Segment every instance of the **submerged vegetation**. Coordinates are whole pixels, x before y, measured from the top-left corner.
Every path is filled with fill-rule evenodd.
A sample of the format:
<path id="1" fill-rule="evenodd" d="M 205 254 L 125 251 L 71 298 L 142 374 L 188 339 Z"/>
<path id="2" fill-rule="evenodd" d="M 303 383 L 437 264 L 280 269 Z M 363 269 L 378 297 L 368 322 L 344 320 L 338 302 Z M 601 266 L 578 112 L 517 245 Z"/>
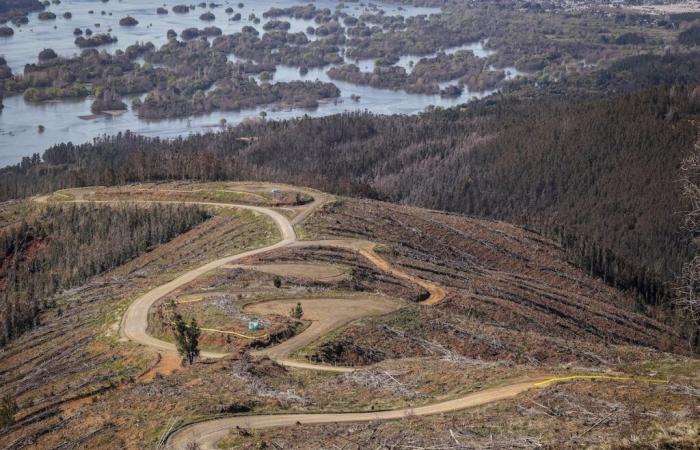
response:
<path id="1" fill-rule="evenodd" d="M 696 25 L 686 26 L 688 20 L 654 21 L 647 15 L 629 10 L 614 13 L 604 7 L 570 10 L 556 2 L 539 8 L 524 7 L 517 1 L 478 5 L 458 0 L 446 2 L 428 2 L 424 6 L 441 6 L 444 13 L 412 16 L 388 15 L 376 5 L 368 5 L 357 14 L 347 4 L 333 10 L 312 5 L 272 8 L 263 13 L 264 23 L 255 15 L 240 31 L 228 34 L 216 26 L 168 31 L 169 41 L 158 49 L 151 43 L 139 43 L 113 53 L 85 54 L 71 59 L 48 52 L 21 74 L 7 74 L 3 82 L 5 95 L 21 94 L 33 88 L 58 95 L 30 96 L 45 99 L 67 98 L 61 93 L 73 84 L 80 84 L 93 95 L 105 88 L 117 96 L 147 94 L 147 101 L 136 103 L 139 116 L 150 119 L 182 117 L 219 110 L 234 110 L 278 103 L 284 106 L 312 108 L 320 101 L 336 98 L 331 87 L 306 84 L 306 96 L 294 84 L 261 86 L 259 80 L 269 81 L 270 74 L 280 65 L 295 67 L 304 75 L 310 68 L 322 68 L 331 79 L 381 89 L 403 90 L 412 93 L 456 97 L 466 90 L 482 92 L 503 88 L 517 82 L 506 76 L 506 71 L 521 70 L 535 83 L 557 83 L 573 76 L 607 66 L 622 57 L 657 52 L 676 42 L 691 46 Z M 76 29 L 75 44 L 82 49 L 116 43 L 117 37 L 107 32 L 93 35 L 91 30 Z M 216 4 L 190 5 L 172 6 L 174 12 L 184 14 L 199 7 L 211 9 L 191 17 L 212 22 Z M 288 19 L 309 21 L 307 32 L 292 32 Z M 138 17 L 127 16 L 119 20 L 120 26 L 129 27 L 139 24 Z M 372 70 L 363 71 L 357 61 L 368 59 L 376 61 Z M 477 55 L 468 46 L 480 41 L 485 49 Z M 255 82 L 249 78 L 267 71 Z M 159 6 L 158 14 L 168 11 Z M 232 6 L 225 13 L 234 14 Z M 405 57 L 412 58 L 406 66 Z"/>

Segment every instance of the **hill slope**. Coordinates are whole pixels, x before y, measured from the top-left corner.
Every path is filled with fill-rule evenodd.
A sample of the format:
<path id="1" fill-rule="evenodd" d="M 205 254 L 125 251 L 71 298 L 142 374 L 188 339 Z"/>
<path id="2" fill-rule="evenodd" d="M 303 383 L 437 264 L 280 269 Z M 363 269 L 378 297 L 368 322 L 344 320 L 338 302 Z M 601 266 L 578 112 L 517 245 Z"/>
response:
<path id="1" fill-rule="evenodd" d="M 582 80 L 583 89 L 573 81 L 552 87 L 559 95 L 531 94 L 528 89 L 449 110 L 435 111 L 412 117 L 345 114 L 330 117 L 244 125 L 226 132 L 169 141 L 124 134 L 84 145 L 61 144 L 44 152 L 45 163 L 27 161 L 20 166 L 4 170 L 0 178 L 2 198 L 12 198 L 67 186 L 120 184 L 136 181 L 178 179 L 270 179 L 307 185 L 339 194 L 374 198 L 498 219 L 533 227 L 564 244 L 580 262 L 621 288 L 636 288 L 649 305 L 667 299 L 666 284 L 671 283 L 692 251 L 689 236 L 680 231 L 682 212 L 689 207 L 682 201 L 678 182 L 680 161 L 688 154 L 697 138 L 697 115 L 700 110 L 700 89 L 692 84 L 626 93 L 630 86 L 651 86 L 654 71 L 664 69 L 684 80 L 675 58 L 666 67 L 658 56 L 625 62 L 617 72 L 603 74 L 629 87 L 615 96 L 577 95 L 578 89 L 587 93 L 593 80 Z M 657 80 L 657 84 L 677 80 L 671 76 Z"/>
<path id="2" fill-rule="evenodd" d="M 51 448 L 69 444 L 92 448 L 149 448 L 164 440 L 169 431 L 192 421 L 244 413 L 368 411 L 432 405 L 440 401 L 463 398 L 488 386 L 580 373 L 670 378 L 671 384 L 583 380 L 552 388 L 546 386 L 520 394 L 498 406 L 485 406 L 452 415 L 452 426 L 442 417 L 409 418 L 412 443 L 427 443 L 446 433 L 468 445 L 481 443 L 480 432 L 470 438 L 465 432 L 465 419 L 491 430 L 515 419 L 512 415 L 534 403 L 545 404 L 544 415 L 537 410 L 517 430 L 517 439 L 535 439 L 552 446 L 565 447 L 573 438 L 584 444 L 624 439 L 634 435 L 647 442 L 669 439 L 692 443 L 692 435 L 654 434 L 654 424 L 683 429 L 692 425 L 693 406 L 699 383 L 696 360 L 684 358 L 682 345 L 668 328 L 633 311 L 634 299 L 575 268 L 555 243 L 513 225 L 372 201 L 333 198 L 316 191 L 285 186 L 232 183 L 193 184 L 171 183 L 69 191 L 47 198 L 51 202 L 134 200 L 196 202 L 214 217 L 181 236 L 56 298 L 57 307 L 45 310 L 37 327 L 6 346 L 0 355 L 1 393 L 19 405 L 14 424 L 4 429 L 0 443 L 7 448 Z M 169 346 L 145 347 L 118 338 L 119 320 L 126 308 L 157 291 L 145 332 L 159 342 L 170 343 L 169 322 L 173 309 L 197 320 L 205 331 L 200 344 L 213 358 L 172 372 Z M 273 441 L 290 448 L 328 447 L 353 430 L 360 446 L 397 444 L 396 428 L 407 424 L 386 423 L 378 436 L 376 425 L 319 425 L 261 432 L 233 431 L 219 445 L 252 448 Z M 281 239 L 266 214 L 216 207 L 215 203 L 264 205 L 296 226 L 285 244 L 240 260 L 231 257 L 247 249 L 268 247 Z M 615 416 L 581 435 L 590 426 L 579 412 L 562 407 L 562 402 L 577 402 L 584 391 L 590 418 L 604 418 L 615 403 Z M 302 322 L 295 321 L 274 306 L 303 304 Z M 246 330 L 253 310 L 266 327 L 261 331 Z M 317 341 L 303 338 L 316 330 L 314 321 L 328 324 Z M 284 355 L 274 351 L 276 341 L 293 342 Z M 346 312 L 352 315 L 351 322 L 323 322 Z M 313 316 L 329 308 L 312 309 L 313 302 L 330 306 L 331 316 Z M 182 276 L 207 265 L 210 269 L 190 279 Z M 496 432 L 500 439 L 516 439 L 504 428 Z M 557 433 L 546 432 L 556 411 Z M 341 366 L 343 374 L 327 373 L 327 365 Z M 369 305 L 383 306 L 371 314 Z M 260 347 L 253 358 L 249 347 Z M 607 383 L 623 383 L 615 390 Z"/>

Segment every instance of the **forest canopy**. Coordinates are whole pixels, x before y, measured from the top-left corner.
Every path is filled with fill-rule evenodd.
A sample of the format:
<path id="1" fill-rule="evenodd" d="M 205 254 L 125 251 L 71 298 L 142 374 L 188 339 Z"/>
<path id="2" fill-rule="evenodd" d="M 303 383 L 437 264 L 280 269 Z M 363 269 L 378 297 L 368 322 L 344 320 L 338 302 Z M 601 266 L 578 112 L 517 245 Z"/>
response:
<path id="1" fill-rule="evenodd" d="M 269 122 L 249 122 L 221 132 L 167 140 L 140 136 L 127 132 L 80 145 L 65 143 L 48 148 L 41 159 L 38 154 L 0 172 L 0 199 L 18 198 L 72 186 L 111 185 L 150 180 L 186 179 L 203 180 L 275 180 L 319 188 L 338 194 L 368 197 L 509 221 L 531 227 L 560 242 L 571 251 L 572 260 L 619 288 L 636 288 L 646 303 L 657 304 L 669 298 L 669 285 L 691 253 L 690 237 L 681 231 L 681 215 L 685 208 L 677 183 L 679 163 L 692 147 L 698 135 L 693 122 L 700 111 L 700 52 L 684 56 L 648 55 L 629 57 L 589 76 L 571 77 L 567 82 L 535 89 L 531 83 L 457 108 L 429 110 L 417 116 L 378 116 L 367 112 Z"/>
<path id="2" fill-rule="evenodd" d="M 112 207 L 103 205 L 73 205 L 50 205 L 16 225 L 3 229 L 0 235 L 0 330 L 0 348 L 16 336 L 36 325 L 41 310 L 55 306 L 53 296 L 61 290 L 80 285 L 91 277 L 118 266 L 190 229 L 208 218 L 208 212 L 199 208 L 173 205 L 133 206 Z"/>

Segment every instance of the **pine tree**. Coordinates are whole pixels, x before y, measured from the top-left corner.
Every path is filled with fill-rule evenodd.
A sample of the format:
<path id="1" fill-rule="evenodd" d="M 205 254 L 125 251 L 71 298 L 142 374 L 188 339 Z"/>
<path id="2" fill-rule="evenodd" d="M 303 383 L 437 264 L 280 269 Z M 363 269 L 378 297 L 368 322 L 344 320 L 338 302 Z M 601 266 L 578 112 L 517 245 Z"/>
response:
<path id="1" fill-rule="evenodd" d="M 302 318 L 303 314 L 302 304 L 299 301 L 294 308 L 293 308 L 291 313 L 292 317 L 298 320 Z"/>
<path id="2" fill-rule="evenodd" d="M 191 365 L 198 358 L 200 353 L 198 345 L 198 342 L 201 332 L 194 318 L 191 320 L 189 326 L 185 321 L 180 314 L 176 314 L 173 325 L 173 329 L 175 336 L 178 353 L 182 356 L 182 361 L 183 365 L 186 363 Z"/>

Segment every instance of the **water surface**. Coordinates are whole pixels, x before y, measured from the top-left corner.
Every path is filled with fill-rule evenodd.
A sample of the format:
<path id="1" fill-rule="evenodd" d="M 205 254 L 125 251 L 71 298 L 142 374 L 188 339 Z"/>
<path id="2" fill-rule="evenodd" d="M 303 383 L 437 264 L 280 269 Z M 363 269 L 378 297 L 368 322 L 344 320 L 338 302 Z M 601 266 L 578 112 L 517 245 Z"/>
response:
<path id="1" fill-rule="evenodd" d="M 303 77 L 296 67 L 278 66 L 272 82 L 299 80 L 332 81 L 342 91 L 338 101 L 322 104 L 315 110 L 283 109 L 268 106 L 236 112 L 218 112 L 190 118 L 148 122 L 140 119 L 131 110 L 117 117 L 100 116 L 90 121 L 79 117 L 90 115 L 91 97 L 84 100 L 52 102 L 38 105 L 26 103 L 21 96 L 5 97 L 5 108 L 0 113 L 0 166 L 16 163 L 24 156 L 39 152 L 58 142 L 83 143 L 102 135 L 128 130 L 150 136 L 173 137 L 218 129 L 221 118 L 233 126 L 246 119 L 260 118 L 263 110 L 267 120 L 292 118 L 306 114 L 313 117 L 349 111 L 365 110 L 380 114 L 415 114 L 432 105 L 449 107 L 492 93 L 464 91 L 460 97 L 443 98 L 438 95 L 423 95 L 354 85 L 346 82 L 330 80 L 326 74 L 328 67 L 310 70 Z M 166 31 L 173 28 L 178 34 L 187 27 L 218 26 L 226 34 L 235 33 L 248 24 L 254 26 L 262 33 L 266 21 L 261 15 L 272 7 L 281 8 L 308 3 L 291 0 L 265 0 L 244 2 L 244 8 L 238 8 L 238 1 L 221 1 L 218 8 L 197 8 L 186 14 L 175 14 L 170 10 L 177 2 L 168 3 L 169 14 L 157 16 L 156 8 L 163 5 L 163 1 L 143 0 L 111 0 L 106 3 L 87 0 L 63 0 L 60 5 L 52 5 L 48 9 L 57 15 L 57 20 L 39 21 L 36 13 L 30 14 L 30 24 L 15 28 L 15 36 L 0 39 L 0 55 L 4 56 L 14 73 L 22 73 L 25 64 L 34 63 L 40 50 L 49 46 L 61 56 L 77 55 L 81 50 L 74 45 L 73 28 L 91 28 L 95 34 L 110 32 L 118 37 L 118 42 L 97 48 L 112 52 L 138 42 L 152 42 L 158 47 L 167 42 Z M 387 14 L 408 16 L 436 14 L 440 9 L 389 5 L 379 5 Z M 484 48 L 484 43 L 473 43 L 440 51 L 452 53 L 458 50 L 470 50 L 480 57 L 489 56 L 493 51 Z M 312 21 L 280 17 L 291 24 L 291 32 L 305 32 L 308 26 L 318 26 Z M 397 64 L 410 72 L 412 64 L 429 55 L 404 55 Z M 356 17 L 365 12 L 373 12 L 358 3 L 347 3 L 343 10 Z M 118 20 L 128 15 L 138 19 L 139 25 L 132 27 L 121 27 Z M 242 21 L 231 22 L 224 10 L 230 6 L 242 15 Z M 373 71 L 374 60 L 347 61 L 360 65 L 362 71 Z M 336 9 L 337 1 L 319 0 L 314 3 L 317 8 Z M 199 15 L 211 10 L 217 18 L 211 22 L 200 21 Z M 262 20 L 257 25 L 247 19 L 253 13 Z M 62 14 L 68 11 L 74 16 L 70 19 L 63 19 Z M 38 132 L 38 125 L 43 125 L 44 131 Z"/>

